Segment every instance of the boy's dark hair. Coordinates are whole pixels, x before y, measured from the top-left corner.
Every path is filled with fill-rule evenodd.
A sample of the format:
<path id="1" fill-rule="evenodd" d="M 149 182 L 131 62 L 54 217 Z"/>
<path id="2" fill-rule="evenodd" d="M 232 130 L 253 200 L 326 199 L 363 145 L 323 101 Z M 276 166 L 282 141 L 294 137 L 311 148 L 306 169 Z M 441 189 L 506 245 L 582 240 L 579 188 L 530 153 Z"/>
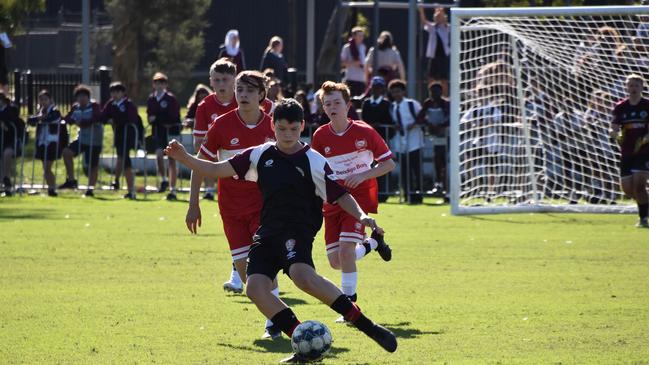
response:
<path id="1" fill-rule="evenodd" d="M 50 90 L 44 89 L 43 89 L 38 93 L 38 97 L 43 96 L 45 96 L 51 99 L 51 95 L 49 91 Z"/>
<path id="2" fill-rule="evenodd" d="M 275 108 L 273 116 L 273 123 L 276 123 L 280 120 L 285 119 L 291 123 L 296 122 L 302 122 L 304 118 L 304 111 L 302 107 L 298 101 L 292 98 L 285 98 L 278 102 Z"/>
<path id="3" fill-rule="evenodd" d="M 81 84 L 77 86 L 76 86 L 73 92 L 73 96 L 76 98 L 77 97 L 81 94 L 86 95 L 89 99 L 91 95 L 91 91 L 89 87 L 85 85 Z"/>
<path id="4" fill-rule="evenodd" d="M 217 73 L 229 74 L 234 76 L 237 75 L 237 70 L 236 65 L 227 58 L 220 58 L 211 65 L 209 73 L 211 77 L 211 75 L 216 72 Z"/>
<path id="5" fill-rule="evenodd" d="M 405 91 L 406 89 L 406 83 L 404 80 L 398 79 L 393 79 L 395 80 L 391 80 L 388 85 L 388 90 L 391 90 L 395 88 L 399 88 Z"/>
<path id="6" fill-rule="evenodd" d="M 266 96 L 268 85 L 268 79 L 261 73 L 257 71 L 249 70 L 248 71 L 244 71 L 238 74 L 235 82 L 240 82 L 250 86 L 258 90 L 258 92 L 263 93 L 263 97 L 260 101 L 264 99 Z"/>
<path id="7" fill-rule="evenodd" d="M 117 91 L 126 92 L 126 87 L 119 81 L 114 81 L 116 82 L 112 82 L 109 87 L 109 92 Z"/>
<path id="8" fill-rule="evenodd" d="M 437 82 L 433 82 L 428 86 L 428 90 L 431 91 L 435 89 L 437 89 L 442 90 L 443 88 L 441 83 Z"/>

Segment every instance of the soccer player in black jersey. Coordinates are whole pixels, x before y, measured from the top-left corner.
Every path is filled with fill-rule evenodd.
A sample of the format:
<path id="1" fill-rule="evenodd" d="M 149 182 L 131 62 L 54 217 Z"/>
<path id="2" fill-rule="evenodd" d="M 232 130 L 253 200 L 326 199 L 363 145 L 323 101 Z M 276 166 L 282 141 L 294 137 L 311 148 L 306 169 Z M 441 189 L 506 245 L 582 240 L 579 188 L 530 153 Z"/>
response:
<path id="1" fill-rule="evenodd" d="M 166 154 L 205 176 L 217 178 L 235 176 L 257 182 L 263 197 L 260 225 L 249 253 L 247 270 L 248 278 L 246 293 L 262 313 L 289 337 L 300 322 L 290 308 L 283 301 L 271 294 L 272 282 L 280 270 L 287 274 L 297 287 L 328 305 L 390 353 L 396 351 L 398 341 L 392 332 L 368 319 L 333 283 L 316 272 L 311 255 L 313 239 L 322 225 L 322 205 L 325 198 L 329 203 L 337 204 L 363 224 L 381 231 L 374 219 L 365 214 L 351 195 L 341 186 L 328 177 L 333 173 L 324 157 L 299 140 L 304 124 L 302 107 L 293 99 L 284 99 L 276 107 L 273 119 L 276 141 L 248 149 L 228 160 L 215 163 L 198 159 L 188 154 L 180 143 L 173 140 L 165 150 Z M 293 355 L 282 362 L 305 362 L 297 355 Z M 188 229 L 194 233 L 197 227 L 189 224 Z"/>

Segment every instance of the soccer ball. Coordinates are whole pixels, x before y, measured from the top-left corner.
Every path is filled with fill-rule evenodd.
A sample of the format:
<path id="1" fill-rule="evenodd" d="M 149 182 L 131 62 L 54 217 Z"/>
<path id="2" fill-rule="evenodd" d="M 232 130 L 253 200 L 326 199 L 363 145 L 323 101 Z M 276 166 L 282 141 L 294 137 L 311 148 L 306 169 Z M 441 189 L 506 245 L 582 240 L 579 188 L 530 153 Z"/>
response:
<path id="1" fill-rule="evenodd" d="M 310 360 L 314 360 L 319 359 L 323 356 L 330 350 L 332 342 L 332 336 L 327 326 L 320 322 L 311 320 L 303 322 L 297 326 L 293 332 L 291 339 L 291 343 L 294 353 Z"/>

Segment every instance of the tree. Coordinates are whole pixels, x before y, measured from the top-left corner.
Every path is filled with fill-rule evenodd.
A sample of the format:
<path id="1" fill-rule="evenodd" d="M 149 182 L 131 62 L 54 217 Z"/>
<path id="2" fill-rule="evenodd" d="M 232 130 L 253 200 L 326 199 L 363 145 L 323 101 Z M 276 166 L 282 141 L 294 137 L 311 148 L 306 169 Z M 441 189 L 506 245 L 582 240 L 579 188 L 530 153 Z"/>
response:
<path id="1" fill-rule="evenodd" d="M 136 97 L 140 96 L 142 80 L 146 86 L 153 71 L 161 71 L 168 74 L 171 84 L 189 77 L 191 71 L 203 54 L 203 35 L 202 31 L 207 24 L 203 18 L 210 4 L 210 0 L 152 0 L 148 1 L 128 0 L 106 0 L 106 9 L 113 19 L 113 42 L 114 46 L 113 69 L 113 78 L 122 81 L 126 85 L 129 95 Z"/>
<path id="2" fill-rule="evenodd" d="M 2 0 L 0 3 L 0 32 L 6 32 L 12 35 L 18 29 L 22 21 L 28 14 L 45 10 L 45 0 Z"/>

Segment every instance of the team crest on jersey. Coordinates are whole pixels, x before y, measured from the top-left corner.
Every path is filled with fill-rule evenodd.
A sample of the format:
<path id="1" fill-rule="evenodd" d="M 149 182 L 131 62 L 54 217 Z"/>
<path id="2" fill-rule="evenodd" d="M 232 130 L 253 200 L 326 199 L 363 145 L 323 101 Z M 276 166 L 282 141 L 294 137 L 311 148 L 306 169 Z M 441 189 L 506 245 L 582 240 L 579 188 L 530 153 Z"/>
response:
<path id="1" fill-rule="evenodd" d="M 160 106 L 163 108 L 166 108 L 168 105 L 167 101 L 163 100 L 160 102 Z"/>
<path id="2" fill-rule="evenodd" d="M 641 112 L 640 113 L 640 117 L 642 118 L 646 118 L 648 115 L 647 111 L 643 111 Z"/>
<path id="3" fill-rule="evenodd" d="M 636 112 L 631 112 L 630 115 L 632 117 L 634 117 L 636 114 Z"/>
<path id="4" fill-rule="evenodd" d="M 356 222 L 355 225 L 355 229 L 357 230 L 361 230 L 362 226 L 363 225 L 359 222 Z"/>
<path id="5" fill-rule="evenodd" d="M 124 104 L 120 104 L 119 107 L 120 112 L 125 112 L 126 110 L 126 106 Z"/>
<path id="6" fill-rule="evenodd" d="M 367 147 L 367 143 L 365 139 L 361 139 L 363 140 L 357 140 L 355 141 L 355 145 L 357 149 L 363 149 Z"/>
<path id="7" fill-rule="evenodd" d="M 325 154 L 330 154 L 331 152 L 331 148 L 328 146 L 327 145 L 324 149 Z"/>
<path id="8" fill-rule="evenodd" d="M 211 115 L 211 120 L 213 121 L 217 119 L 218 118 L 218 114 L 215 113 Z"/>
<path id="9" fill-rule="evenodd" d="M 270 159 L 266 161 L 264 165 L 266 166 L 264 167 L 272 167 L 274 162 L 272 159 Z"/>
<path id="10" fill-rule="evenodd" d="M 236 138 L 232 138 L 230 142 L 231 145 L 234 146 L 238 145 L 239 143 L 239 139 L 235 137 Z"/>

